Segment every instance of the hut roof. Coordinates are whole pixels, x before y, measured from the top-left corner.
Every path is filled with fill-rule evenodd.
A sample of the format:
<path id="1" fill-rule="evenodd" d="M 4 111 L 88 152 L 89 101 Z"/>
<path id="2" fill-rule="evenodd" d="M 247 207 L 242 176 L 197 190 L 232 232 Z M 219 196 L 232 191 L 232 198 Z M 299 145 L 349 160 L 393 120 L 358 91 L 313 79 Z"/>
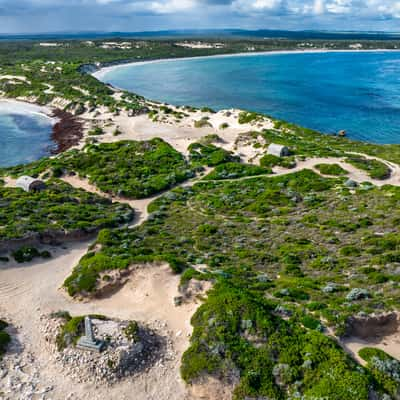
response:
<path id="1" fill-rule="evenodd" d="M 17 179 L 16 183 L 16 187 L 22 188 L 23 190 L 28 191 L 29 191 L 35 188 L 42 188 L 44 187 L 44 183 L 40 180 L 29 176 L 22 176 Z"/>
<path id="2" fill-rule="evenodd" d="M 289 151 L 288 147 L 283 145 L 271 143 L 268 148 L 267 153 L 270 154 L 274 155 L 279 156 L 287 155 Z"/>

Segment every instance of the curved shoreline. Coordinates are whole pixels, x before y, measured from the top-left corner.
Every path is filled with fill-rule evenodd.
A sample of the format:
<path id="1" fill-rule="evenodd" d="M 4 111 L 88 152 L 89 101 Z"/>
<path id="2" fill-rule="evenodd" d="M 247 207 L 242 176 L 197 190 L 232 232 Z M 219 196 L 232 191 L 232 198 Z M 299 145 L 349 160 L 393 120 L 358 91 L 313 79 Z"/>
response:
<path id="1" fill-rule="evenodd" d="M 29 114 L 39 116 L 50 120 L 53 126 L 59 121 L 53 114 L 52 110 L 46 106 L 42 106 L 28 102 L 10 99 L 0 99 L 0 113 L 23 115 Z"/>
<path id="2" fill-rule="evenodd" d="M 110 72 L 115 70 L 149 64 L 155 64 L 167 62 L 201 60 L 201 59 L 245 57 L 258 56 L 289 55 L 310 54 L 341 53 L 400 53 L 400 49 L 366 49 L 362 50 L 344 49 L 340 50 L 320 49 L 313 50 L 277 50 L 257 52 L 220 54 L 203 56 L 168 58 L 164 58 L 153 60 L 148 60 L 116 63 L 112 65 L 101 67 L 93 72 L 88 73 L 105 84 L 106 83 L 102 79 Z"/>
<path id="3" fill-rule="evenodd" d="M 51 131 L 48 138 L 49 144 L 45 156 L 49 156 L 61 153 L 78 144 L 81 140 L 83 136 L 83 124 L 73 115 L 65 111 L 53 107 L 43 106 L 26 101 L 22 101 L 10 99 L 0 99 L 0 115 L 3 114 L 29 115 L 33 117 L 37 117 L 48 120 L 51 124 Z M 42 157 L 37 158 L 41 159 Z"/>

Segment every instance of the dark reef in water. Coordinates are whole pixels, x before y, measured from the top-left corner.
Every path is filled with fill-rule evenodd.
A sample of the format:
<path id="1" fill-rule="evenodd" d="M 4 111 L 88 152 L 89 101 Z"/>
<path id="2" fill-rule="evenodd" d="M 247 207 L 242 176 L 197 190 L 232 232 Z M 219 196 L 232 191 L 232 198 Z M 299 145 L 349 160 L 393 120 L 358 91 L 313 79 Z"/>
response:
<path id="1" fill-rule="evenodd" d="M 57 145 L 55 149 L 51 150 L 52 154 L 58 154 L 78 144 L 83 136 L 83 124 L 72 114 L 62 110 L 58 109 L 53 112 L 55 117 L 59 119 L 59 120 L 53 127 L 51 138 Z"/>

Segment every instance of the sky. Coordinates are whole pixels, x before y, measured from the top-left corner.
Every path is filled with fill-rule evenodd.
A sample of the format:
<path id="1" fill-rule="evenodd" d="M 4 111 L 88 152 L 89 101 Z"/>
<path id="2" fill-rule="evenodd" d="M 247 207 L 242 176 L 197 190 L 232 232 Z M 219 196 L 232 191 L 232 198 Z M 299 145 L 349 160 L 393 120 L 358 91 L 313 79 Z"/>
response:
<path id="1" fill-rule="evenodd" d="M 301 30 L 305 29 L 326 30 L 400 31 L 400 0 L 0 0 L 0 33 L 22 33 L 96 31 L 112 31 L 129 32 L 174 29 L 215 29 L 224 28 Z"/>

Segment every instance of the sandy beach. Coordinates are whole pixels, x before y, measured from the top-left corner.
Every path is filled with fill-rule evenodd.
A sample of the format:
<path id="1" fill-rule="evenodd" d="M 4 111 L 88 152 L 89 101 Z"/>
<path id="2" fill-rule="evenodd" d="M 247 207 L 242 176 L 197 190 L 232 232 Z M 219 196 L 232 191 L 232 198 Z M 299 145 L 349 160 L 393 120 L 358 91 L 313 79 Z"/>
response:
<path id="1" fill-rule="evenodd" d="M 23 101 L 19 101 L 10 99 L 0 99 L 0 113 L 8 114 L 12 113 L 13 114 L 19 114 L 23 115 L 30 114 L 38 116 L 42 118 L 50 119 L 54 125 L 58 120 L 57 118 L 53 117 L 53 113 L 51 109 L 47 107 L 34 104 Z"/>
<path id="2" fill-rule="evenodd" d="M 240 53 L 203 56 L 192 57 L 170 58 L 145 61 L 135 61 L 107 66 L 102 67 L 98 70 L 92 73 L 92 76 L 102 81 L 109 72 L 121 69 L 150 64 L 168 63 L 178 61 L 189 61 L 214 58 L 231 58 L 240 57 L 263 56 L 283 55 L 292 54 L 312 54 L 335 53 L 359 53 L 396 52 L 400 52 L 400 50 L 382 49 L 375 49 L 371 50 L 365 49 L 356 50 L 352 49 L 346 50 L 316 49 L 314 50 L 309 49 L 305 50 L 285 50 L 273 51 Z"/>

